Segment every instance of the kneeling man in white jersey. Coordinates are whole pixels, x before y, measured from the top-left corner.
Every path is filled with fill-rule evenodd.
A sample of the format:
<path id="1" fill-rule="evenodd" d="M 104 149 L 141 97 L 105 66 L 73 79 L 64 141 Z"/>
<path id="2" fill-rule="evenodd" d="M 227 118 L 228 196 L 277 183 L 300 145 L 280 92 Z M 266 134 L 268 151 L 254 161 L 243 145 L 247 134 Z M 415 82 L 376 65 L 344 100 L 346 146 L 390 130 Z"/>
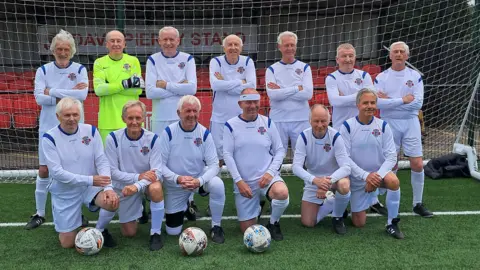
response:
<path id="1" fill-rule="evenodd" d="M 82 202 L 92 211 L 97 211 L 100 207 L 114 212 L 118 207 L 119 198 L 112 188 L 110 177 L 110 167 L 104 152 L 103 145 L 100 134 L 94 126 L 78 123 L 83 112 L 82 103 L 77 99 L 65 97 L 56 105 L 56 114 L 60 124 L 44 134 L 42 142 L 47 165 L 52 176 L 52 180 L 48 188 L 52 196 L 52 209 L 55 229 L 59 234 L 61 246 L 65 248 L 74 247 L 75 238 L 77 233 L 76 229 L 82 224 L 81 212 Z"/>
<path id="2" fill-rule="evenodd" d="M 343 140 L 339 132 L 328 126 L 330 122 L 330 115 L 328 109 L 323 105 L 317 104 L 311 107 L 310 118 L 311 127 L 300 133 L 295 150 L 292 170 L 294 174 L 305 182 L 302 200 L 301 213 L 301 220 L 303 225 L 309 227 L 314 227 L 320 220 L 333 211 L 333 217 L 332 222 L 335 232 L 339 234 L 346 234 L 346 229 L 343 218 L 349 214 L 345 212 L 350 199 L 350 185 L 348 177 L 351 171 L 350 166 L 350 160 L 346 151 Z M 326 192 L 330 190 L 335 190 L 335 195 L 330 198 L 326 198 Z M 303 169 L 305 164 L 307 170 Z"/>
<path id="3" fill-rule="evenodd" d="M 223 182 L 217 175 L 219 171 L 219 162 L 212 137 L 207 129 L 198 122 L 201 106 L 199 99 L 194 96 L 186 95 L 181 98 L 176 109 L 181 120 L 166 127 L 160 138 L 160 149 L 162 157 L 162 173 L 164 181 L 165 195 L 166 231 L 169 235 L 179 235 L 181 232 L 190 194 L 194 192 L 204 196 L 209 195 L 209 204 L 212 222 L 210 231 L 212 240 L 217 243 L 224 243 L 224 232 L 221 226 L 221 222 L 225 201 L 225 190 Z"/>
<path id="4" fill-rule="evenodd" d="M 258 113 L 260 102 L 260 96 L 255 89 L 249 88 L 243 90 L 238 103 L 242 109 L 242 114 L 231 119 L 225 123 L 223 153 L 226 165 L 234 181 L 235 203 L 242 233 L 250 226 L 257 223 L 256 217 L 261 213 L 260 196 L 266 196 L 270 200 L 272 209 L 270 220 L 266 226 L 269 230 L 273 240 L 283 240 L 279 222 L 281 216 L 289 203 L 289 196 L 287 187 L 279 173 L 285 154 L 285 150 L 275 125 L 270 119 Z"/>
<path id="5" fill-rule="evenodd" d="M 355 227 L 363 227 L 366 222 L 366 209 L 368 209 L 373 196 L 376 196 L 375 192 L 378 187 L 387 188 L 386 204 L 388 211 L 388 219 L 386 228 L 386 232 L 395 238 L 400 239 L 405 238 L 398 225 L 400 220 L 398 216 L 400 200 L 400 191 L 399 180 L 392 170 L 396 163 L 397 159 L 393 135 L 389 125 L 384 121 L 375 117 L 374 114 L 377 108 L 377 95 L 375 91 L 367 88 L 363 88 L 358 92 L 356 101 L 359 112 L 358 116 L 351 118 L 344 122 L 340 130 L 348 153 L 351 159 L 351 201 L 352 221 Z"/>
<path id="6" fill-rule="evenodd" d="M 144 192 L 151 201 L 150 207 L 151 211 L 150 250 L 160 250 L 163 246 L 163 241 L 161 237 L 161 226 L 164 214 L 164 206 L 162 185 L 157 176 L 161 174 L 161 157 L 157 135 L 141 127 L 146 119 L 146 106 L 140 101 L 128 101 L 122 108 L 122 118 L 127 127 L 110 133 L 106 139 L 106 147 L 105 152 L 110 164 L 113 188 L 120 198 L 120 205 L 118 211 L 122 235 L 128 237 L 136 236 L 137 229 L 137 221 L 142 215 L 142 202 Z M 96 228 L 103 232 L 105 241 L 104 246 L 113 247 L 117 244 L 106 228 L 116 213 L 101 209 Z"/>

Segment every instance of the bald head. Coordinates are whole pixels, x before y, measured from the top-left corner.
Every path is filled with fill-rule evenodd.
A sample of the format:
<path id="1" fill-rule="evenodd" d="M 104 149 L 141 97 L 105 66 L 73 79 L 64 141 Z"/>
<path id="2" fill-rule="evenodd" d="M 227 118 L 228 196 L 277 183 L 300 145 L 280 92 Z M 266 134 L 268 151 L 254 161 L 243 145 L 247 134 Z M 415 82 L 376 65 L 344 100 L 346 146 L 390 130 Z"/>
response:
<path id="1" fill-rule="evenodd" d="M 123 55 L 123 51 L 126 45 L 125 38 L 125 36 L 120 31 L 116 30 L 111 30 L 113 31 L 108 32 L 106 36 L 106 40 L 107 40 L 106 44 L 109 54 L 110 57 L 116 60 L 121 59 Z"/>
<path id="2" fill-rule="evenodd" d="M 246 89 L 242 90 L 241 94 L 259 94 L 257 90 L 253 88 L 244 88 Z"/>
<path id="3" fill-rule="evenodd" d="M 312 119 L 312 117 L 325 117 L 325 116 L 329 118 L 330 116 L 329 110 L 324 105 L 320 104 L 316 104 L 311 107 L 310 115 L 310 119 Z"/>
<path id="4" fill-rule="evenodd" d="M 120 38 L 124 40 L 125 40 L 124 34 L 117 30 L 111 30 L 113 31 L 109 31 L 106 35 L 106 39 L 109 40 L 109 39 L 114 37 L 116 38 Z"/>

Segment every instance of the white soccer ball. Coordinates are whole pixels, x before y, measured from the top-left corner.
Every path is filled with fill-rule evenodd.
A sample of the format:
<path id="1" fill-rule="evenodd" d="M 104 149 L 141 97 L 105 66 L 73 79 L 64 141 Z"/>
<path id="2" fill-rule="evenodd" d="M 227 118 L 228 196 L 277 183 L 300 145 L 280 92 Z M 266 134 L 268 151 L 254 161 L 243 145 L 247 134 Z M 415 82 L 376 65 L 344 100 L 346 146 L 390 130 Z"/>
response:
<path id="1" fill-rule="evenodd" d="M 75 240 L 75 245 L 76 249 L 80 254 L 85 255 L 92 255 L 96 254 L 101 250 L 103 246 L 104 240 L 103 236 L 101 232 L 95 228 L 88 227 L 80 230 L 77 234 Z"/>
<path id="2" fill-rule="evenodd" d="M 189 227 L 182 232 L 179 238 L 179 243 L 180 249 L 183 254 L 187 256 L 192 256 L 201 255 L 207 247 L 207 241 L 208 243 L 207 237 L 204 231 L 197 227 Z"/>
<path id="3" fill-rule="evenodd" d="M 261 225 L 258 224 L 248 227 L 244 233 L 244 243 L 247 248 L 251 251 L 256 253 L 260 253 L 266 251 L 270 246 L 271 241 L 271 237 L 270 233 L 267 228 Z"/>

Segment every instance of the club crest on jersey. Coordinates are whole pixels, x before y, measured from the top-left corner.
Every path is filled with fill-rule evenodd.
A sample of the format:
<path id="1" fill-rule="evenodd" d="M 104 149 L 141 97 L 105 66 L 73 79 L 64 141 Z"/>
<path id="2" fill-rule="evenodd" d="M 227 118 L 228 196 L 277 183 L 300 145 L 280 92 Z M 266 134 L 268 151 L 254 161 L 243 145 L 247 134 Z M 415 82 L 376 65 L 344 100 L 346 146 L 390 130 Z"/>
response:
<path id="1" fill-rule="evenodd" d="M 415 85 L 414 84 L 412 80 L 408 80 L 406 83 L 406 85 L 410 88 L 411 88 Z"/>
<path id="2" fill-rule="evenodd" d="M 381 134 L 381 133 L 378 129 L 374 129 L 372 132 L 372 134 L 376 137 L 380 136 Z"/>
<path id="3" fill-rule="evenodd" d="M 141 150 L 140 150 L 145 157 L 149 152 L 149 148 L 147 146 L 143 146 Z"/>
<path id="4" fill-rule="evenodd" d="M 123 67 L 126 71 L 129 71 L 131 67 L 128 63 L 125 63 Z"/>
<path id="5" fill-rule="evenodd" d="M 198 147 L 200 147 L 202 144 L 202 139 L 201 138 L 197 138 L 194 140 L 194 144 Z"/>
<path id="6" fill-rule="evenodd" d="M 298 67 L 295 71 L 295 74 L 296 72 L 299 76 L 300 75 L 304 72 L 299 68 Z"/>
<path id="7" fill-rule="evenodd" d="M 185 62 L 180 62 L 178 65 L 178 66 L 180 69 L 184 69 L 185 65 Z"/>
<path id="8" fill-rule="evenodd" d="M 323 148 L 326 152 L 329 152 L 331 149 L 331 145 L 327 143 L 326 143 Z"/>
<path id="9" fill-rule="evenodd" d="M 243 67 L 238 67 L 237 72 L 241 74 L 243 74 L 245 70 Z"/>
<path id="10" fill-rule="evenodd" d="M 265 132 L 266 134 L 266 130 L 263 126 L 258 128 L 258 132 L 262 135 L 264 135 Z"/>
<path id="11" fill-rule="evenodd" d="M 358 77 L 355 81 L 356 84 L 360 86 L 363 82 L 362 79 L 359 78 Z"/>
<path id="12" fill-rule="evenodd" d="M 88 136 L 84 136 L 83 138 L 82 136 L 82 143 L 88 146 L 90 144 L 91 140 Z"/>
<path id="13" fill-rule="evenodd" d="M 76 74 L 74 73 L 70 73 L 68 76 L 68 78 L 72 81 L 76 80 Z"/>

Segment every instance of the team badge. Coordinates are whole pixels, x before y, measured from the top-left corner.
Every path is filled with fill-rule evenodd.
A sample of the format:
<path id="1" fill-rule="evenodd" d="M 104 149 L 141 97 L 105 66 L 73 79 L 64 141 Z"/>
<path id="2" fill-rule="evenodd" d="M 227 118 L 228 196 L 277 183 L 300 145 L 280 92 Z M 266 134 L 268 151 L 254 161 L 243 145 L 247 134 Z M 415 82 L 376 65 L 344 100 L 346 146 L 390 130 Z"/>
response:
<path id="1" fill-rule="evenodd" d="M 298 75 L 302 74 L 304 72 L 299 68 L 298 67 L 295 71 Z"/>
<path id="2" fill-rule="evenodd" d="M 129 71 L 131 66 L 127 63 L 125 63 L 123 67 L 126 71 Z"/>
<path id="3" fill-rule="evenodd" d="M 241 74 L 243 74 L 245 70 L 243 67 L 238 67 L 237 72 Z"/>
<path id="4" fill-rule="evenodd" d="M 266 134 L 266 130 L 263 126 L 258 128 L 258 132 L 262 135 L 264 135 L 265 132 Z"/>
<path id="5" fill-rule="evenodd" d="M 198 147 L 200 147 L 202 144 L 202 139 L 201 138 L 197 138 L 194 140 L 194 144 Z"/>
<path id="6" fill-rule="evenodd" d="M 374 129 L 372 132 L 372 134 L 376 137 L 380 136 L 381 134 L 379 130 L 378 129 Z"/>
<path id="7" fill-rule="evenodd" d="M 412 88 L 414 85 L 413 81 L 409 80 L 406 82 L 406 85 L 410 88 Z"/>
<path id="8" fill-rule="evenodd" d="M 323 148 L 324 148 L 325 151 L 328 152 L 331 150 L 331 145 L 327 143 L 326 143 Z"/>
<path id="9" fill-rule="evenodd" d="M 180 69 L 184 69 L 185 65 L 185 62 L 180 62 L 178 65 L 178 66 Z"/>
<path id="10" fill-rule="evenodd" d="M 91 140 L 88 136 L 84 136 L 83 138 L 82 136 L 82 143 L 88 146 L 90 144 Z"/>
<path id="11" fill-rule="evenodd" d="M 70 73 L 68 76 L 68 78 L 72 81 L 76 80 L 76 74 L 74 73 Z"/>
<path id="12" fill-rule="evenodd" d="M 356 84 L 360 86 L 363 82 L 360 78 L 357 78 L 355 81 Z"/>
<path id="13" fill-rule="evenodd" d="M 149 152 L 149 148 L 147 146 L 143 146 L 141 150 L 140 150 L 145 157 Z"/>

